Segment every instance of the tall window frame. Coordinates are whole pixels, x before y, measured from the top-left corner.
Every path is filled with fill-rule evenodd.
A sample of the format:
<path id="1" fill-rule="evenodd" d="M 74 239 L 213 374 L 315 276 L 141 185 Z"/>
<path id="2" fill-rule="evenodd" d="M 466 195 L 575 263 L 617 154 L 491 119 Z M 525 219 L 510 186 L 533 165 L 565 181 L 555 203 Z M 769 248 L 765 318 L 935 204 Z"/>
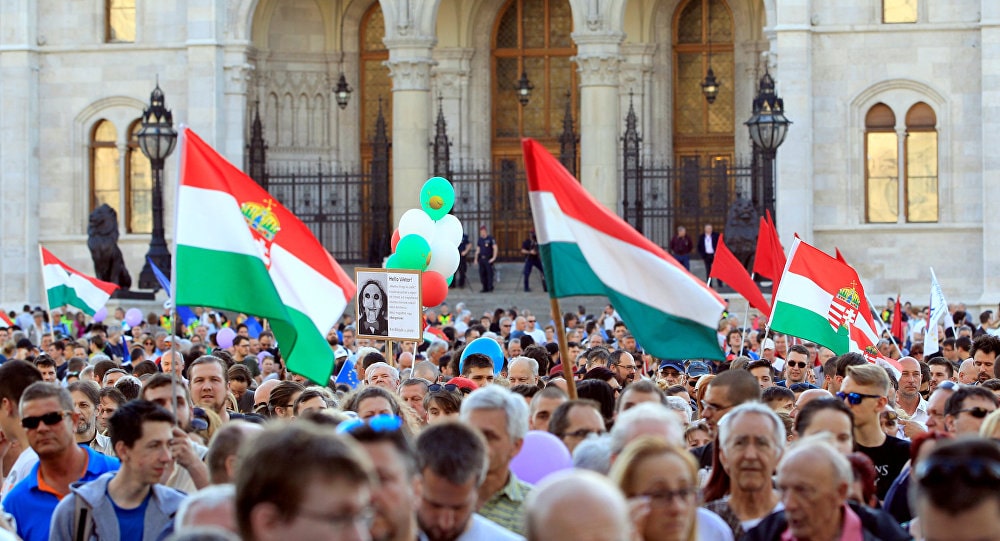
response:
<path id="1" fill-rule="evenodd" d="M 893 108 L 882 102 L 871 105 L 865 116 L 865 222 L 872 224 L 934 223 L 939 222 L 939 158 L 937 118 L 932 107 L 921 100 L 908 108 L 901 125 Z"/>
<path id="2" fill-rule="evenodd" d="M 913 24 L 918 22 L 919 16 L 918 10 L 919 6 L 919 0 L 882 0 L 882 24 Z"/>
<path id="3" fill-rule="evenodd" d="M 134 43 L 136 39 L 136 0 L 105 0 L 105 43 Z"/>
<path id="4" fill-rule="evenodd" d="M 89 203 L 89 212 L 93 211 L 102 204 L 107 204 L 117 212 L 119 230 L 132 234 L 150 234 L 152 230 L 152 177 L 150 160 L 140 150 L 136 136 L 141 128 L 141 119 L 136 119 L 130 123 L 127 132 L 129 139 L 120 145 L 118 127 L 110 120 L 102 118 L 96 121 L 90 130 L 89 153 Z"/>

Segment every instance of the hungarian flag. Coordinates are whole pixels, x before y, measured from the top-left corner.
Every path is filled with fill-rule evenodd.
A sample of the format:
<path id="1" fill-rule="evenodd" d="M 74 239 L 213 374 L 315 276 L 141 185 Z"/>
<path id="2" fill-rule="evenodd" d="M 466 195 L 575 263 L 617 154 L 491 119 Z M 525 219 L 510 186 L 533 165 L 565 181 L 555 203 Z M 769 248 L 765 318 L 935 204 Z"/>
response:
<path id="1" fill-rule="evenodd" d="M 750 305 L 766 316 L 770 315 L 770 307 L 757 285 L 751 278 L 746 269 L 724 244 L 724 239 L 720 237 L 711 272 L 710 277 L 719 279 L 727 284 L 746 299 Z"/>
<path id="2" fill-rule="evenodd" d="M 766 217 L 760 218 L 756 252 L 754 261 L 753 270 L 755 274 L 772 280 L 772 292 L 776 292 L 787 260 L 780 242 L 769 211 L 767 211 Z"/>
<path id="3" fill-rule="evenodd" d="M 213 307 L 267 318 L 281 348 L 288 369 L 322 385 L 327 384 L 334 367 L 334 355 L 324 336 L 341 316 L 356 288 L 354 283 L 302 222 L 251 179 L 219 155 L 189 128 L 182 129 L 180 186 L 178 192 L 174 281 L 174 301 L 179 305 Z"/>
<path id="4" fill-rule="evenodd" d="M 716 328 L 724 307 L 722 298 L 686 270 L 661 248 L 643 236 L 602 205 L 550 154 L 536 141 L 526 138 L 522 142 L 533 216 L 550 297 L 555 298 L 598 295 L 607 296 L 631 332 L 646 351 L 656 357 L 678 359 L 695 358 L 724 359 L 716 334 Z"/>
<path id="5" fill-rule="evenodd" d="M 885 368 L 894 370 L 897 379 L 901 370 L 901 365 L 895 360 L 881 355 L 877 348 L 877 344 L 882 334 L 884 325 L 866 295 L 861 295 L 858 311 L 859 316 L 855 320 L 850 332 L 851 340 L 851 351 L 860 352 L 870 362 L 881 365 Z M 839 248 L 835 248 L 837 261 L 848 265 Z"/>
<path id="6" fill-rule="evenodd" d="M 9 318 L 7 314 L 0 309 L 0 329 L 9 328 L 13 327 L 14 325 L 13 321 Z"/>
<path id="7" fill-rule="evenodd" d="M 939 347 L 937 328 L 938 322 L 943 318 L 948 315 L 948 305 L 942 289 L 937 280 L 933 268 L 930 268 L 931 278 L 931 291 L 929 304 L 930 312 L 925 329 L 924 348 L 924 354 L 925 358 L 930 358 L 931 354 L 939 351 Z"/>
<path id="8" fill-rule="evenodd" d="M 79 309 L 88 315 L 93 315 L 105 305 L 110 297 L 120 286 L 100 280 L 82 273 L 65 264 L 45 248 L 40 246 L 43 279 L 49 307 L 58 307 L 69 305 Z"/>

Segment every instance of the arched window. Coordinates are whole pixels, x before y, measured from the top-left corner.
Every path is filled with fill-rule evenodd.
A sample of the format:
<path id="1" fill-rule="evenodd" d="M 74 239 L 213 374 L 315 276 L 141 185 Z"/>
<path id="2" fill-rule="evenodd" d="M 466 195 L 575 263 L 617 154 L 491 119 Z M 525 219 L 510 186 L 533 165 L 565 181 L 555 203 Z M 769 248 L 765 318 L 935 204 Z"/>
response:
<path id="1" fill-rule="evenodd" d="M 105 40 L 109 43 L 130 43 L 135 41 L 136 26 L 135 21 L 135 0 L 106 0 L 105 23 Z"/>
<path id="2" fill-rule="evenodd" d="M 882 6 L 883 10 L 882 17 L 882 22 L 887 24 L 908 23 L 916 23 L 918 19 L 918 0 L 882 0 Z"/>
<path id="3" fill-rule="evenodd" d="M 936 115 L 928 104 L 921 102 L 912 106 L 906 115 L 906 218 L 908 222 L 938 222 L 938 144 L 936 126 Z"/>
<path id="4" fill-rule="evenodd" d="M 894 223 L 898 221 L 899 196 L 899 175 L 898 142 L 895 129 L 896 119 L 892 110 L 884 103 L 875 104 L 868 112 L 865 121 L 866 190 L 866 220 L 870 223 Z"/>
<path id="5" fill-rule="evenodd" d="M 112 122 L 105 120 L 99 120 L 92 130 L 90 148 L 91 152 L 91 211 L 104 204 L 108 204 L 121 216 L 121 193 L 120 154 L 117 144 L 117 131 L 115 126 Z"/>
<path id="6" fill-rule="evenodd" d="M 136 136 L 141 129 L 141 118 L 132 123 L 129 131 L 130 135 L 127 151 L 125 183 L 126 205 L 125 222 L 129 233 L 148 234 L 152 232 L 152 188 L 151 167 L 149 159 L 144 155 L 139 147 Z"/>
<path id="7" fill-rule="evenodd" d="M 556 149 L 568 98 L 577 121 L 577 70 L 570 58 L 576 54 L 576 47 L 571 37 L 572 15 L 568 0 L 511 0 L 499 15 L 493 35 L 493 115 L 493 151 L 495 156 L 520 154 L 520 136 L 530 136 Z M 523 71 L 533 86 L 529 102 L 524 107 L 519 103 L 516 88 Z"/>

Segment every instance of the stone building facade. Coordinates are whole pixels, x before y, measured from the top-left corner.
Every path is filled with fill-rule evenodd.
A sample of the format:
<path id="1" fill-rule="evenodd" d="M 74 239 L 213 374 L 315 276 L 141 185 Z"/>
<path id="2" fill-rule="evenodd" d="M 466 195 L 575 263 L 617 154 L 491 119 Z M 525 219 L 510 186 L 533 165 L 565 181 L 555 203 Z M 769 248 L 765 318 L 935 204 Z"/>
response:
<path id="1" fill-rule="evenodd" d="M 5 0 L 0 9 L 0 307 L 42 301 L 37 245 L 43 244 L 80 270 L 92 270 L 85 241 L 88 215 L 97 202 L 110 201 L 119 211 L 123 251 L 133 276 L 139 272 L 149 239 L 149 169 L 131 138 L 153 86 L 160 84 L 176 121 L 187 124 L 236 164 L 244 164 L 251 121 L 260 114 L 272 165 L 324 162 L 343 169 L 360 168 L 370 159 L 372 130 L 379 110 L 390 127 L 392 222 L 414 204 L 419 186 L 431 173 L 430 149 L 439 110 L 446 121 L 454 164 L 489 163 L 516 151 L 519 135 L 534 136 L 555 149 L 563 111 L 569 109 L 579 135 L 578 178 L 601 202 L 620 212 L 623 200 L 621 139 L 629 109 L 635 110 L 645 161 L 735 160 L 752 152 L 744 122 L 765 69 L 773 76 L 792 126 L 776 157 L 776 202 L 779 232 L 785 240 L 796 234 L 830 252 L 837 246 L 860 271 L 873 298 L 897 292 L 917 300 L 925 297 L 932 265 L 949 298 L 988 305 L 1000 298 L 1000 259 L 989 240 L 1000 228 L 1000 159 L 987 150 L 1000 125 L 1000 3 L 990 0 L 243 0 L 189 0 L 161 3 L 124 0 Z M 168 241 L 174 221 L 175 152 L 165 165 Z M 713 67 L 722 84 L 716 103 L 705 104 L 699 87 L 706 67 Z M 528 106 L 518 106 L 515 85 L 522 71 L 530 76 L 535 88 Z M 342 72 L 354 91 L 345 109 L 338 107 L 333 91 Z"/>

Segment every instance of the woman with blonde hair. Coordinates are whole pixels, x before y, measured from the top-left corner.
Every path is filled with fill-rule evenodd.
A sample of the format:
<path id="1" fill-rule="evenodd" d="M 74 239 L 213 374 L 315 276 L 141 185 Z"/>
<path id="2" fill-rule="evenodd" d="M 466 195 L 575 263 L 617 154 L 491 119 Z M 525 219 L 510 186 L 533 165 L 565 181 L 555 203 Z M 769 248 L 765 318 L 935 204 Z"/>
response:
<path id="1" fill-rule="evenodd" d="M 1000 440 L 1000 413 L 996 413 L 1000 410 L 995 410 L 986 416 L 980 428 L 979 435 L 982 437 L 987 439 Z"/>
<path id="2" fill-rule="evenodd" d="M 636 528 L 643 541 L 696 541 L 700 540 L 729 541 L 733 539 L 731 531 L 722 520 L 699 507 L 698 464 L 692 455 L 685 449 L 655 437 L 642 437 L 630 443 L 616 459 L 609 476 L 631 502 L 640 504 L 648 502 L 648 513 L 638 513 Z"/>

